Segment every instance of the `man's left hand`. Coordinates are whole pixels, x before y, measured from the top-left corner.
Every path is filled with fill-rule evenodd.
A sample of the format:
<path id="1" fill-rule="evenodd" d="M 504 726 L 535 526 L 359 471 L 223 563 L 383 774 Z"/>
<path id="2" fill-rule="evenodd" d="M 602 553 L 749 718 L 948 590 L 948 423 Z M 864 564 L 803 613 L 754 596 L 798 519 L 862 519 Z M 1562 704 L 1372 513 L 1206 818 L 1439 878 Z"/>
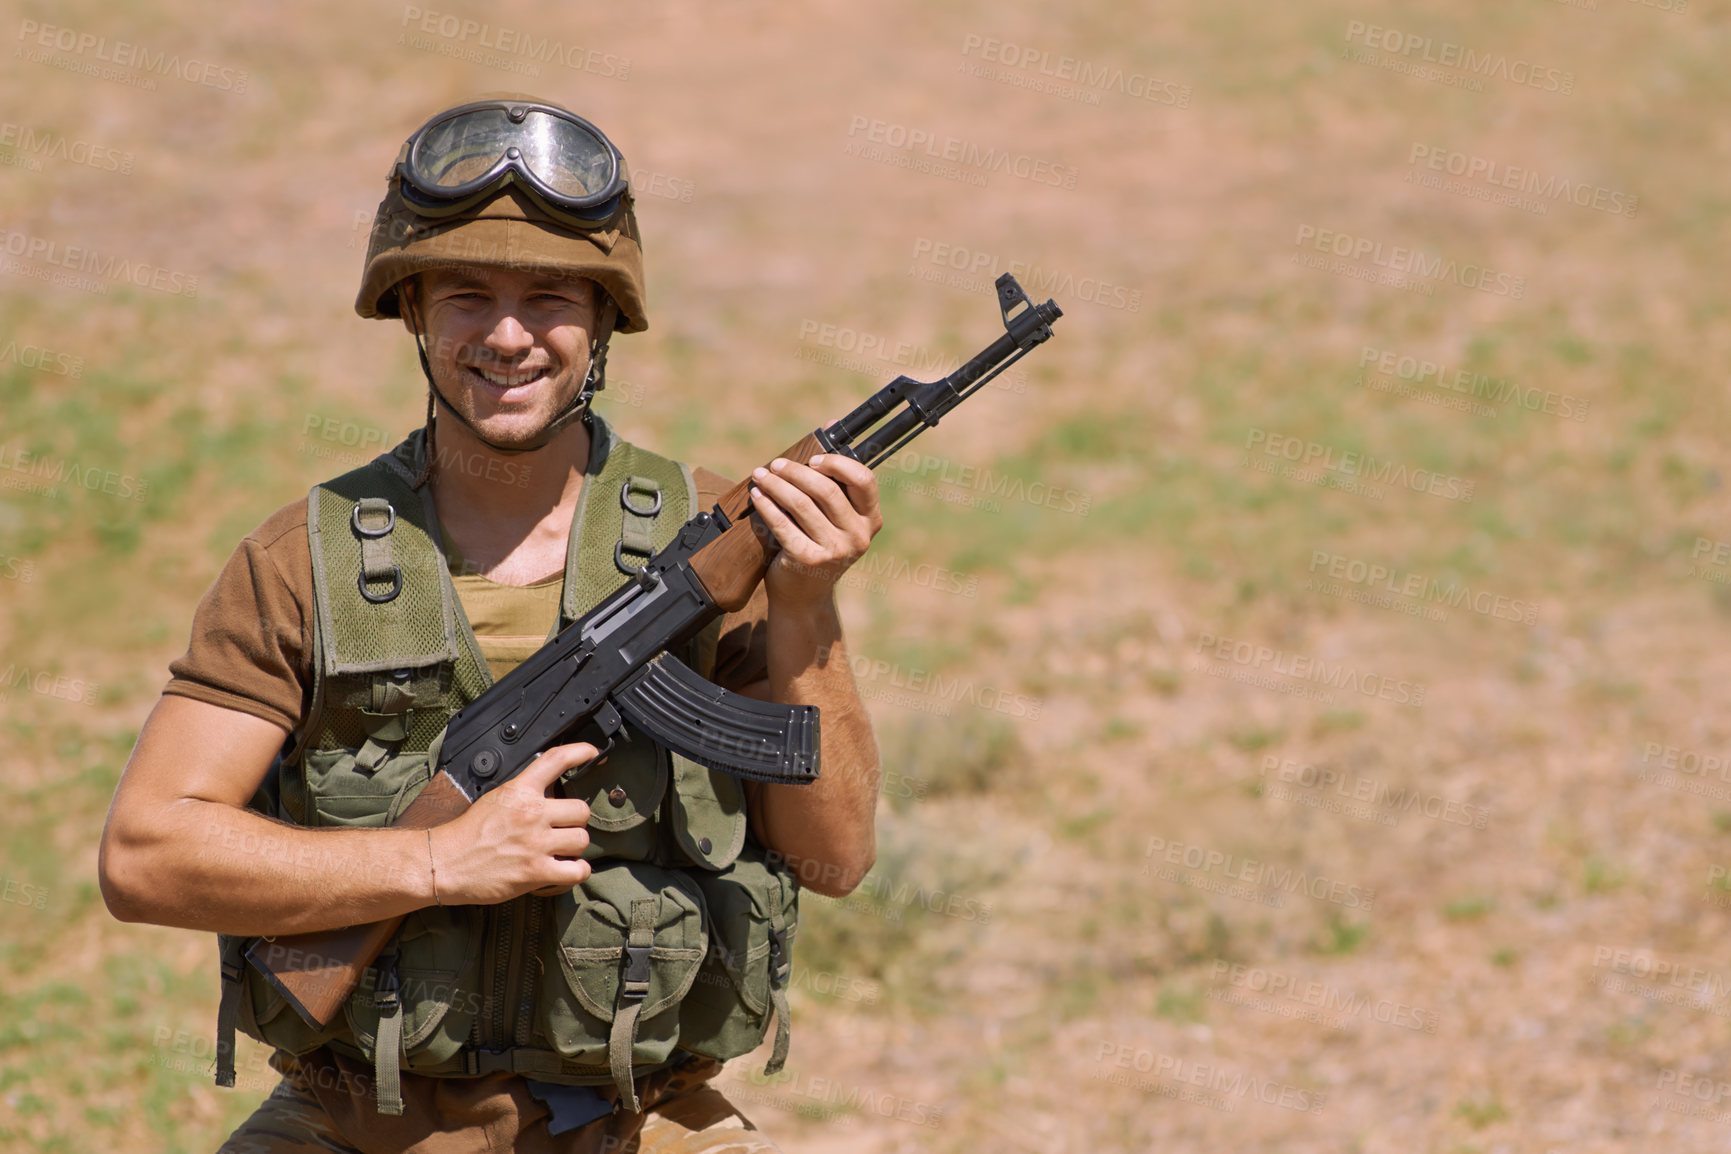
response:
<path id="1" fill-rule="evenodd" d="M 805 610 L 829 604 L 836 583 L 850 566 L 863 555 L 882 526 L 876 476 L 869 467 L 844 455 L 831 453 L 813 457 L 808 465 L 778 457 L 769 467 L 753 470 L 751 497 L 753 507 L 782 547 L 766 574 L 765 583 L 771 603 L 782 609 Z"/>

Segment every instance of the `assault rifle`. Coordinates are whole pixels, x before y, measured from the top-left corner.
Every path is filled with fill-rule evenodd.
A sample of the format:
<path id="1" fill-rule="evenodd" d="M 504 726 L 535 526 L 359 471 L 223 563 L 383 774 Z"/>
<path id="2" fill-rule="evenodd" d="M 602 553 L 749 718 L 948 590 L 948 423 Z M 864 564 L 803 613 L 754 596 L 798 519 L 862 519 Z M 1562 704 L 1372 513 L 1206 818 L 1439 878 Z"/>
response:
<path id="1" fill-rule="evenodd" d="M 782 784 L 805 784 L 818 777 L 818 709 L 765 703 L 727 691 L 700 676 L 667 651 L 686 642 L 717 617 L 743 607 L 763 577 L 777 547 L 772 535 L 750 509 L 748 480 L 728 491 L 713 509 L 694 514 L 671 542 L 619 588 L 451 718 L 432 754 L 437 772 L 392 825 L 423 830 L 453 820 L 485 793 L 510 781 L 542 751 L 587 724 L 599 729 L 608 747 L 634 730 L 700 764 L 744 778 Z M 819 453 L 842 453 L 875 468 L 1051 335 L 1051 323 L 1063 314 L 1053 300 L 1034 306 L 1011 274 L 997 277 L 996 288 L 1006 332 L 964 365 L 939 380 L 924 383 L 901 375 L 841 420 L 808 435 L 779 455 L 800 463 Z M 256 941 L 246 955 L 310 1024 L 320 1027 L 332 1020 L 403 919 Z"/>

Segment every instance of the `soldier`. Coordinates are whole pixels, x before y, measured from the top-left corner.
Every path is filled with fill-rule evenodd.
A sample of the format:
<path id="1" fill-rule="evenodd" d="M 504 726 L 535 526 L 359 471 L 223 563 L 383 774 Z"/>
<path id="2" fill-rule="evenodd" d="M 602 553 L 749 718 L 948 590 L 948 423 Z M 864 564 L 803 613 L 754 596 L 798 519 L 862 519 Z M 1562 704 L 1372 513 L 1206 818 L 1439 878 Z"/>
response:
<path id="1" fill-rule="evenodd" d="M 403 318 L 430 384 L 426 423 L 393 451 L 283 507 L 245 538 L 198 607 L 190 640 L 126 767 L 103 835 L 99 877 L 116 918 L 218 932 L 223 964 L 218 1081 L 232 1080 L 234 1028 L 270 1044 L 282 1081 L 223 1151 L 747 1151 L 776 1149 L 708 1083 L 725 1059 L 753 1050 L 778 1018 L 774 1066 L 787 1050 L 785 983 L 800 886 L 841 897 L 859 883 L 875 857 L 876 748 L 846 660 L 832 586 L 882 527 L 873 473 L 834 454 L 755 470 L 753 505 L 782 548 L 750 605 L 712 625 L 682 656 L 720 684 L 763 699 L 822 708 L 822 777 L 807 787 L 743 783 L 636 738 L 602 758 L 589 740 L 554 747 L 451 823 L 426 831 L 385 828 L 430 778 L 429 749 L 450 716 L 615 587 L 694 512 L 711 507 L 730 482 L 627 444 L 591 409 L 612 335 L 646 328 L 641 248 L 622 156 L 596 127 L 559 106 L 511 94 L 438 113 L 403 145 L 375 221 L 356 309 L 362 317 Z M 309 1025 L 243 957 L 253 941 L 404 916 L 403 927 L 330 1025 Z M 646 982 L 621 965 L 628 949 L 649 959 Z"/>

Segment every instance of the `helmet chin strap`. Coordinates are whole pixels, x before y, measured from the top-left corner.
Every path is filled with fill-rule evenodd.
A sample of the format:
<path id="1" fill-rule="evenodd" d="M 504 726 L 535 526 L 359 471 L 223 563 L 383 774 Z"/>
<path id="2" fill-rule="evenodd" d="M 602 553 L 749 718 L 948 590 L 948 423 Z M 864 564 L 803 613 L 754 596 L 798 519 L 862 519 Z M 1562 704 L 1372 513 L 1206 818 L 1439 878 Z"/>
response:
<path id="1" fill-rule="evenodd" d="M 435 400 L 479 441 L 497 453 L 513 455 L 539 450 L 566 428 L 578 420 L 587 421 L 590 403 L 594 395 L 605 387 L 605 374 L 608 345 L 618 319 L 618 306 L 610 295 L 597 286 L 596 291 L 603 301 L 594 337 L 591 342 L 589 366 L 584 383 L 578 394 L 542 428 L 531 443 L 524 445 L 501 445 L 491 440 L 449 402 L 436 385 L 426 350 L 424 331 L 416 304 L 411 300 L 406 302 L 415 327 L 418 358 L 430 390 L 430 401 Z M 432 442 L 435 407 L 430 402 L 427 423 L 428 434 L 427 465 L 414 487 L 419 488 L 429 475 L 433 457 Z"/>

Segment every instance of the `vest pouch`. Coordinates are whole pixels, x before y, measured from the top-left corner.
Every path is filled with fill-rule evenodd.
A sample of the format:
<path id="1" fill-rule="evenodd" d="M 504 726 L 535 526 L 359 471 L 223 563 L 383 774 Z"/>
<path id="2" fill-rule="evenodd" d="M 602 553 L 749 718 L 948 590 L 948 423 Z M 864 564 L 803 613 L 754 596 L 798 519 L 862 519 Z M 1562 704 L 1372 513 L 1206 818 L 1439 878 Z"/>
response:
<path id="1" fill-rule="evenodd" d="M 376 769 L 368 770 L 359 761 L 355 750 L 339 749 L 309 749 L 300 768 L 312 808 L 305 824 L 326 827 L 383 827 L 403 809 L 431 776 L 427 752 L 407 753 L 385 759 Z"/>
<path id="2" fill-rule="evenodd" d="M 407 915 L 393 946 L 388 944 L 381 959 L 396 951 L 397 987 L 401 1019 L 402 1068 L 412 1071 L 439 1066 L 454 1057 L 467 1040 L 485 1000 L 481 991 L 481 946 L 484 935 L 484 909 L 475 906 L 427 907 Z M 368 1060 L 377 1061 L 376 1047 L 382 1012 L 375 995 L 379 973 L 376 965 L 367 970 L 343 1011 L 355 1043 Z"/>
<path id="3" fill-rule="evenodd" d="M 589 805 L 591 815 L 586 827 L 591 842 L 582 857 L 589 862 L 614 857 L 643 860 L 653 857 L 657 830 L 652 820 L 669 784 L 668 758 L 645 738 L 636 738 L 618 743 L 601 764 L 576 771 L 558 785 L 561 796 L 580 799 Z M 583 734 L 582 738 L 603 746 L 606 741 L 597 734 Z"/>
<path id="4" fill-rule="evenodd" d="M 681 850 L 694 864 L 711 871 L 723 870 L 738 857 L 744 846 L 747 828 L 747 816 L 744 792 L 738 779 L 721 771 L 712 770 L 679 755 L 672 755 L 674 792 L 669 809 L 674 834 Z"/>
<path id="5" fill-rule="evenodd" d="M 340 1034 L 343 1022 L 336 1020 L 322 1030 L 310 1026 L 290 1006 L 288 1002 L 260 972 L 242 958 L 239 963 L 242 974 L 236 1025 L 242 1033 L 260 1042 L 295 1055 L 304 1055 Z"/>
<path id="6" fill-rule="evenodd" d="M 791 971 L 791 948 L 797 922 L 798 887 L 790 872 L 768 864 L 753 853 L 739 858 L 719 873 L 693 873 L 710 915 L 710 947 L 692 990 L 680 1008 L 680 1049 L 722 1061 L 746 1054 L 762 1043 L 772 1010 L 778 1017 L 777 1041 L 769 1072 L 776 1073 L 785 1057 L 789 1028 L 785 990 Z"/>
<path id="7" fill-rule="evenodd" d="M 628 1108 L 635 1109 L 632 1087 L 633 1067 L 657 1067 L 669 1061 L 679 1037 L 680 1001 L 692 987 L 708 946 L 702 895 L 688 875 L 640 862 L 599 862 L 589 880 L 551 901 L 554 928 L 543 946 L 540 1021 L 550 1046 L 567 1061 L 598 1074 L 611 1073 Z"/>

